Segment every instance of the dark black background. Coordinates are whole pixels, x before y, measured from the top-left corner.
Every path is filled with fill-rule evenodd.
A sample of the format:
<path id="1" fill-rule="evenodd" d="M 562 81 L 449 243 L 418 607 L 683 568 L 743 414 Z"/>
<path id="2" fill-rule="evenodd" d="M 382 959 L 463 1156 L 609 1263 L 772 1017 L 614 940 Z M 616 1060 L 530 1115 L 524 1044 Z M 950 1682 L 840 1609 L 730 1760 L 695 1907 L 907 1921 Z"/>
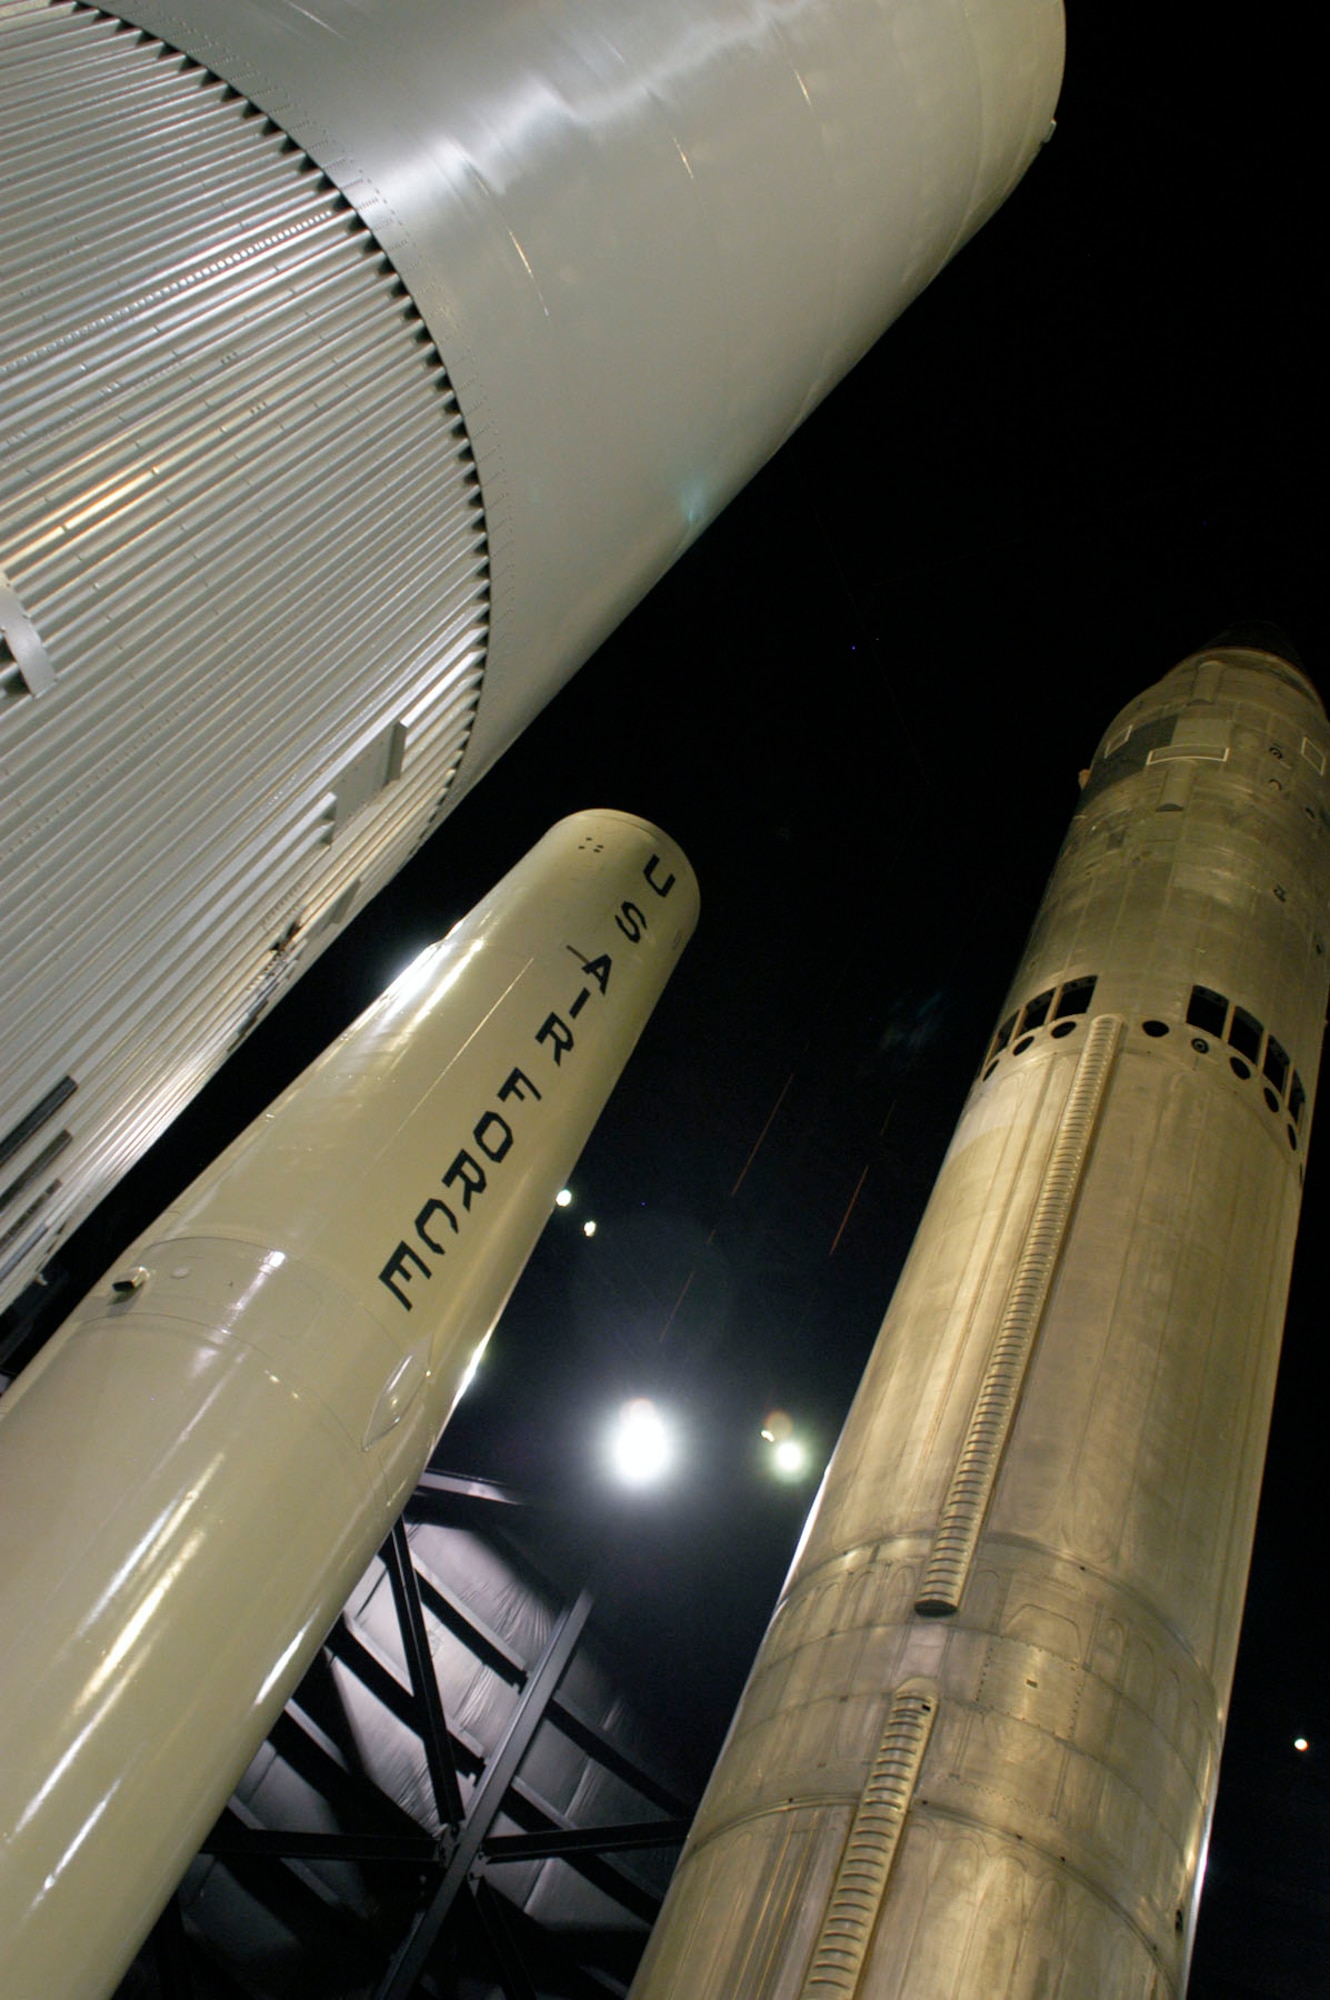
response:
<path id="1" fill-rule="evenodd" d="M 1322 557 L 1324 299 L 1316 10 L 1287 3 L 1240 11 L 1190 0 L 1075 0 L 1059 131 L 1008 204 L 613 638 L 61 1256 L 52 1316 L 271 1093 L 566 810 L 608 804 L 656 817 L 684 844 L 703 883 L 703 923 L 576 1175 L 577 1208 L 553 1220 L 438 1458 L 556 1498 L 571 1554 L 598 1574 L 598 1627 L 637 1689 L 705 1772 L 776 1594 L 812 1489 L 771 1482 L 756 1431 L 773 1403 L 790 1411 L 824 1460 L 847 1406 L 1076 798 L 1076 775 L 1116 708 L 1234 619 L 1277 619 L 1330 688 Z M 1293 2000 L 1330 1991 L 1330 1717 L 1323 1666 L 1326 1180 L 1315 1146 L 1191 1998 Z M 629 1504 L 605 1484 L 597 1453 L 604 1418 L 627 1393 L 650 1393 L 678 1415 L 687 1450 L 678 1480 Z"/>

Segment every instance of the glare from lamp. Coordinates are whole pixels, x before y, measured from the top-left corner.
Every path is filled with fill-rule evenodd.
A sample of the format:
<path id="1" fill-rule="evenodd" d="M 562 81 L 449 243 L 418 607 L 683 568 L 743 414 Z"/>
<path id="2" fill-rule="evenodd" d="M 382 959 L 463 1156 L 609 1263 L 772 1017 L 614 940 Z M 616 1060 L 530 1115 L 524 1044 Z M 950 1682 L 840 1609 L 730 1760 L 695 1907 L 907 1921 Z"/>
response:
<path id="1" fill-rule="evenodd" d="M 558 1191 L 555 1197 L 555 1206 L 561 1209 L 569 1208 L 574 1198 L 570 1188 L 564 1187 Z"/>
<path id="2" fill-rule="evenodd" d="M 675 1443 L 667 1424 L 650 1399 L 637 1398 L 624 1405 L 618 1416 L 610 1440 L 610 1462 L 618 1478 L 628 1485 L 643 1486 L 655 1483 L 669 1470 L 676 1456 Z"/>

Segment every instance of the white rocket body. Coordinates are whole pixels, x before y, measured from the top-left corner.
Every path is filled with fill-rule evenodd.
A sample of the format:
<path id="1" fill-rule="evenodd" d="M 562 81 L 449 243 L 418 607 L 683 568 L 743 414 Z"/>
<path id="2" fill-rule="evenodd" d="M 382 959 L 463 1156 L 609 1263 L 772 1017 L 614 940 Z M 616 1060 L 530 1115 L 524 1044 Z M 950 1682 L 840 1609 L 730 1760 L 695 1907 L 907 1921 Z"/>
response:
<path id="1" fill-rule="evenodd" d="M 1062 0 L 593 0 L 446 5 L 433 0 L 128 0 L 104 10 L 45 0 L 0 0 L 0 746 L 0 1305 L 17 1294 L 79 1221 L 607 634 L 1014 186 L 1050 128 L 1062 57 Z M 708 692 L 681 667 L 671 692 L 707 727 Z"/>
<path id="2" fill-rule="evenodd" d="M 5 2000 L 79 2000 L 110 1992 L 411 1490 L 697 917 L 696 879 L 677 847 L 656 829 L 620 814 L 588 812 L 561 822 L 444 941 L 432 947 L 126 1252 L 0 1405 L 0 1978 Z"/>

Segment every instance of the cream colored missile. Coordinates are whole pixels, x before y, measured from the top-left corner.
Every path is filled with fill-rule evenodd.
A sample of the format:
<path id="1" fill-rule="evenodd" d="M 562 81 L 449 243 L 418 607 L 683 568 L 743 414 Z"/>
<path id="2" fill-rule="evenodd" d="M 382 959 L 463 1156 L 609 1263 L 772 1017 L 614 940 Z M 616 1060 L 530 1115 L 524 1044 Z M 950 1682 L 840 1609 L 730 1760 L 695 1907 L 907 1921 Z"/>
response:
<path id="1" fill-rule="evenodd" d="M 586 812 L 559 823 L 443 941 L 431 947 L 127 1252 L 0 1404 L 0 1990 L 7 2000 L 81 2000 L 110 1992 L 409 1494 L 697 917 L 696 879 L 678 847 L 654 827 L 618 812 Z"/>

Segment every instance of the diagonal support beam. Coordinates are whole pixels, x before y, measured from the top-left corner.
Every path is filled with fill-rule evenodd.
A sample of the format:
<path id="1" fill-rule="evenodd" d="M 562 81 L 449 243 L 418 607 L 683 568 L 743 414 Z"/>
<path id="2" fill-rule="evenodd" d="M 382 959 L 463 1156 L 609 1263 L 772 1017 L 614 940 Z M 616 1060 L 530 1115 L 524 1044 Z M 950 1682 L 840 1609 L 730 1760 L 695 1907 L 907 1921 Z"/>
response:
<path id="1" fill-rule="evenodd" d="M 599 1726 L 564 1694 L 560 1694 L 550 1706 L 550 1720 L 578 1747 L 592 1759 L 673 1818 L 690 1818 L 695 1807 L 658 1780 L 606 1736 Z"/>
<path id="2" fill-rule="evenodd" d="M 518 1490 L 479 1476 L 464 1476 L 427 1468 L 422 1474 L 404 1510 L 409 1518 L 424 1520 L 437 1519 L 446 1521 L 498 1507 L 525 1507 L 532 1504 L 528 1496 Z"/>
<path id="3" fill-rule="evenodd" d="M 564 1829 L 553 1827 L 547 1831 L 492 1837 L 484 1843 L 484 1860 L 493 1864 L 666 1847 L 683 1844 L 692 1821 L 685 1819 L 663 1819 L 654 1821 Z"/>
<path id="4" fill-rule="evenodd" d="M 154 1965 L 164 2000 L 195 2000 L 195 1987 L 192 1977 L 189 1952 L 179 1894 L 174 1892 L 157 1921 L 151 1936 Z"/>
<path id="5" fill-rule="evenodd" d="M 650 1927 L 659 1915 L 661 1899 L 615 1865 L 602 1853 L 575 1844 L 559 1858 L 626 1910 Z M 548 1804 L 538 1798 L 519 1776 L 514 1782 L 505 1801 L 504 1811 L 527 1833 L 536 1834 L 579 1831 L 566 1822 L 552 1817 Z M 482 1865 L 489 1866 L 489 1855 L 482 1851 Z"/>
<path id="6" fill-rule="evenodd" d="M 404 1520 L 399 1519 L 380 1552 L 389 1576 L 399 1626 L 437 1813 L 444 1828 L 456 1829 L 463 1819 L 463 1806 L 434 1664 L 426 1632 L 419 1588 Z"/>
<path id="7" fill-rule="evenodd" d="M 530 1977 L 504 1915 L 503 1901 L 483 1878 L 470 1885 L 476 1911 L 495 1963 L 506 2000 L 540 2000 L 537 1990 Z"/>
<path id="8" fill-rule="evenodd" d="M 530 1676 L 504 1734 L 471 1801 L 471 1809 L 450 1858 L 425 1909 L 418 1914 L 378 1989 L 374 2000 L 409 2000 L 447 1917 L 489 1833 L 515 1775 L 545 1715 L 548 1704 L 578 1644 L 592 1607 L 591 1594 L 584 1590 L 557 1621 L 543 1656 Z"/>
<path id="9" fill-rule="evenodd" d="M 229 1810 L 218 1820 L 199 1850 L 223 1860 L 231 1858 L 338 1861 L 429 1867 L 439 1854 L 435 1840 L 423 1830 L 416 1836 L 385 1834 L 348 1834 L 245 1826 Z"/>

